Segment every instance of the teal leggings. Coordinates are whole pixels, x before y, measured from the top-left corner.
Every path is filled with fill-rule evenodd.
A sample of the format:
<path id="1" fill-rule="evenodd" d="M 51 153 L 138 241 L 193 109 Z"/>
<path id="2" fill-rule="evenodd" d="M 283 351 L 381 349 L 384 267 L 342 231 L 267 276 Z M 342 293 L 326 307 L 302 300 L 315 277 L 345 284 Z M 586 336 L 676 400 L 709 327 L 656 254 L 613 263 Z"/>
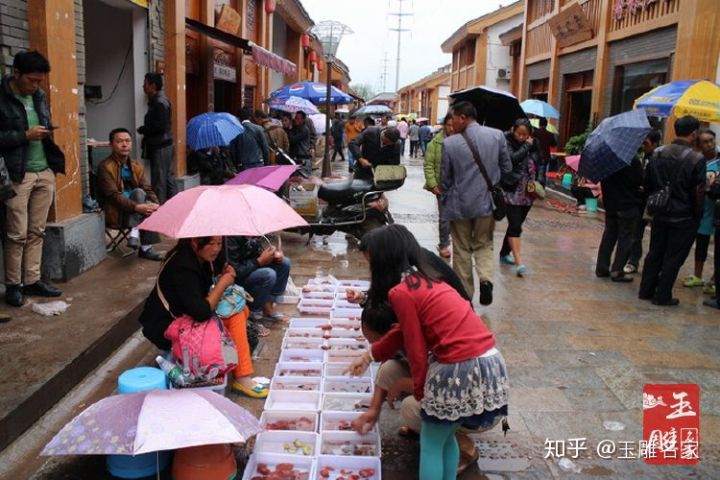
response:
<path id="1" fill-rule="evenodd" d="M 442 424 L 430 422 L 423 420 L 420 435 L 420 480 L 455 480 L 459 461 L 459 447 L 454 433 L 460 428 L 460 424 Z"/>

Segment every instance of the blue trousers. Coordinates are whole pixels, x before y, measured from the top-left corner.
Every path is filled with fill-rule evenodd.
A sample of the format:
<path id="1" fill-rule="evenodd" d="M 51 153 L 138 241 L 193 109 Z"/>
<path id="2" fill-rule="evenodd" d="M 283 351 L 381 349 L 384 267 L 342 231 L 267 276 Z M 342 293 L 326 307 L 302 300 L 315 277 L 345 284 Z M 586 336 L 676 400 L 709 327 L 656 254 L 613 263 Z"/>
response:
<path id="1" fill-rule="evenodd" d="M 289 259 L 286 256 L 281 263 L 272 263 L 264 267 L 258 268 L 253 272 L 242 282 L 242 286 L 254 298 L 254 302 L 250 306 L 251 311 L 260 311 L 267 302 L 274 301 L 276 297 L 283 294 L 287 285 L 291 264 Z"/>

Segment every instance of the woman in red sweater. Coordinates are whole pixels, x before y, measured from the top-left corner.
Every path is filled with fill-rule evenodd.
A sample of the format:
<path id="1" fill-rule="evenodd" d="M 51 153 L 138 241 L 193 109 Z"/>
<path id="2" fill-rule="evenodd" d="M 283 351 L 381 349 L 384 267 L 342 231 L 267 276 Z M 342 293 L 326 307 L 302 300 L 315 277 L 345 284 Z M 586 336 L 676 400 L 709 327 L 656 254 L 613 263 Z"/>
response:
<path id="1" fill-rule="evenodd" d="M 440 280 L 438 274 L 424 261 L 420 246 L 410 232 L 402 225 L 391 225 L 373 232 L 368 247 L 371 274 L 370 303 L 374 309 L 387 300 L 397 317 L 398 323 L 351 365 L 350 371 L 361 374 L 372 360 L 387 361 L 401 348 L 405 351 L 413 378 L 414 396 L 420 401 L 422 409 L 420 480 L 455 479 L 460 454 L 454 432 L 464 425 L 475 429 L 493 423 L 498 415 L 506 418 L 509 387 L 504 359 L 496 348 L 493 335 L 464 299 L 452 288 Z"/>

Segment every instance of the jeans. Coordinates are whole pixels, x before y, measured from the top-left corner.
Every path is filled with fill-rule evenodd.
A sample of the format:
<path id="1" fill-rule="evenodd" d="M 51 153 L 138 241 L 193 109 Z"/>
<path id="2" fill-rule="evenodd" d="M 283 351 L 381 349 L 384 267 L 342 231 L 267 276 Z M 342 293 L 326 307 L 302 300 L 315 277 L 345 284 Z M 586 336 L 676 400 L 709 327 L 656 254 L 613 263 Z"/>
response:
<path id="1" fill-rule="evenodd" d="M 404 138 L 400 138 L 401 154 L 401 156 L 404 156 L 405 154 L 406 140 L 408 139 Z"/>
<path id="2" fill-rule="evenodd" d="M 640 214 L 639 207 L 626 210 L 614 212 L 608 210 L 605 215 L 605 227 L 598 252 L 596 267 L 596 273 L 603 275 L 610 273 L 615 276 L 623 276 L 623 269 L 629 257 L 632 244 L 635 233 L 635 227 L 637 222 L 637 218 Z M 612 252 L 615 251 L 615 257 L 611 267 Z"/>
<path id="3" fill-rule="evenodd" d="M 654 221 L 652 224 L 649 250 L 645 258 L 639 294 L 640 299 L 653 299 L 658 302 L 666 302 L 672 299 L 672 289 L 680 269 L 688 256 L 694 241 L 697 228 L 696 222 L 686 222 L 678 225 Z"/>
<path id="4" fill-rule="evenodd" d="M 417 155 L 419 141 L 417 140 L 410 140 L 410 149 L 409 156 L 412 157 L 416 157 Z"/>
<path id="5" fill-rule="evenodd" d="M 264 267 L 259 268 L 254 271 L 243 281 L 241 286 L 246 289 L 255 300 L 250 306 L 251 311 L 260 311 L 267 302 L 275 301 L 275 297 L 283 294 L 287 285 L 291 264 L 289 259 L 286 256 L 281 263 L 272 263 Z"/>
<path id="6" fill-rule="evenodd" d="M 511 254 L 511 249 L 507 238 L 519 238 L 522 233 L 522 226 L 532 206 L 526 206 L 506 205 L 508 225 L 507 229 L 500 252 L 500 256 L 505 256 Z"/>

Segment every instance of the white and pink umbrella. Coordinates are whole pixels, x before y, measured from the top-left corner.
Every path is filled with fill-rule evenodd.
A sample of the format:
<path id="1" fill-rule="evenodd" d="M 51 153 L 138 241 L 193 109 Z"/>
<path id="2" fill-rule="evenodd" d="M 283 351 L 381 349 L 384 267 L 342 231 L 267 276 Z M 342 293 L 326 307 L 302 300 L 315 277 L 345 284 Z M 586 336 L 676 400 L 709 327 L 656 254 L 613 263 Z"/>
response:
<path id="1" fill-rule="evenodd" d="M 246 410 L 223 396 L 207 390 L 152 390 L 143 392 L 115 395 L 101 400 L 88 408 L 63 427 L 44 448 L 40 455 L 132 455 L 206 445 L 244 442 L 261 431 L 259 421 Z"/>
<path id="2" fill-rule="evenodd" d="M 211 236 L 260 236 L 294 227 L 307 226 L 307 222 L 279 197 L 260 187 L 249 185 L 222 185 L 218 186 L 200 186 L 181 192 L 170 199 L 139 225 L 138 229 L 157 232 L 175 239 Z"/>

